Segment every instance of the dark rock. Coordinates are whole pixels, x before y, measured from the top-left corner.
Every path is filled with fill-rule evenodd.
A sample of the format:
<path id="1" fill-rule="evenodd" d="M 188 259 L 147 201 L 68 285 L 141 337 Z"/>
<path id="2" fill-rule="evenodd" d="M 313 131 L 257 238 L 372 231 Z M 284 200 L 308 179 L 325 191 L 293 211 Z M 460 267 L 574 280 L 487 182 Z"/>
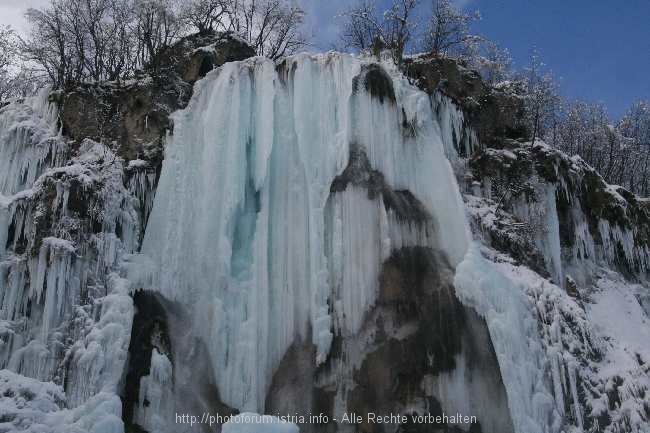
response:
<path id="1" fill-rule="evenodd" d="M 454 288 L 449 284 L 453 273 L 443 259 L 426 248 L 416 247 L 396 251 L 384 265 L 380 279 L 380 293 L 376 308 L 367 320 L 370 327 L 377 315 L 389 318 L 396 325 L 413 325 L 414 331 L 408 335 L 397 338 L 394 330 L 378 333 L 374 344 L 376 348 L 366 355 L 360 367 L 354 374 L 355 387 L 348 395 L 347 407 L 351 412 L 362 413 L 395 414 L 412 402 L 421 399 L 436 400 L 423 391 L 422 382 L 427 375 L 435 377 L 458 368 L 457 359 L 466 359 L 464 368 L 468 377 L 479 376 L 490 383 L 490 402 L 485 401 L 480 404 L 490 406 L 504 428 L 503 433 L 513 430 L 507 407 L 505 391 L 501 378 L 498 364 L 485 323 L 472 309 L 463 306 L 456 297 Z M 362 423 L 357 430 L 363 432 L 387 432 L 387 425 Z M 438 426 L 451 429 L 441 431 L 454 431 L 451 426 Z M 461 353 L 465 354 L 463 358 L 456 357 Z M 435 424 L 426 428 L 436 429 Z"/>
<path id="2" fill-rule="evenodd" d="M 378 64 L 372 64 L 368 65 L 364 65 L 359 76 L 355 77 L 353 81 L 353 88 L 356 92 L 362 84 L 366 91 L 373 97 L 377 98 L 382 104 L 385 102 L 395 103 L 396 99 L 395 92 L 393 87 L 392 80 L 383 67 Z"/>
<path id="3" fill-rule="evenodd" d="M 153 70 L 172 71 L 183 80 L 189 83 L 193 83 L 204 76 L 213 69 L 219 67 L 228 62 L 243 60 L 255 56 L 256 52 L 251 46 L 230 32 L 209 32 L 193 34 L 182 39 L 177 43 L 161 51 L 148 68 Z"/>
<path id="4" fill-rule="evenodd" d="M 502 89 L 492 87 L 483 82 L 478 73 L 467 68 L 458 60 L 449 58 L 432 56 L 425 56 L 414 59 L 406 59 L 403 66 L 404 73 L 410 78 L 423 90 L 430 94 L 439 91 L 451 98 L 463 109 L 471 125 L 475 129 L 482 144 L 490 145 L 504 138 L 527 138 L 529 134 L 522 119 L 524 111 L 523 100 L 517 93 L 517 89 Z"/>
<path id="5" fill-rule="evenodd" d="M 106 144 L 126 161 L 141 159 L 148 161 L 152 170 L 158 170 L 162 160 L 162 141 L 167 132 L 171 130 L 169 114 L 186 106 L 193 91 L 192 84 L 212 69 L 221 66 L 226 62 L 246 59 L 256 54 L 249 45 L 227 33 L 213 33 L 191 35 L 182 39 L 174 45 L 162 51 L 150 66 L 131 80 L 120 82 L 107 82 L 96 84 L 84 83 L 64 94 L 53 95 L 61 106 L 61 119 L 63 134 L 73 140 L 73 148 L 86 138 Z"/>
<path id="6" fill-rule="evenodd" d="M 350 184 L 367 189 L 370 201 L 376 199 L 381 195 L 386 211 L 392 210 L 401 221 L 408 221 L 420 224 L 425 224 L 431 221 L 431 216 L 422 203 L 408 190 L 393 190 L 386 182 L 382 173 L 372 168 L 369 160 L 364 150 L 358 144 L 351 144 L 348 165 L 344 171 L 334 179 L 330 188 L 331 193 L 343 192 Z"/>
<path id="7" fill-rule="evenodd" d="M 152 351 L 155 347 L 159 352 L 168 356 L 172 362 L 171 347 L 166 312 L 157 294 L 144 291 L 136 291 L 133 296 L 136 312 L 133 320 L 126 377 L 122 398 L 122 418 L 126 426 L 136 432 L 138 430 L 134 423 L 134 412 L 139 400 L 140 379 L 150 373 Z"/>
<path id="8" fill-rule="evenodd" d="M 336 335 L 327 361 L 319 366 L 315 365 L 315 348 L 309 343 L 294 343 L 286 353 L 274 376 L 266 398 L 265 413 L 321 414 L 333 419 L 335 396 L 347 395 L 346 412 L 364 415 L 362 424 L 347 426 L 353 431 L 371 433 L 395 432 L 395 426 L 367 423 L 366 413 L 399 414 L 415 402 L 427 401 L 431 415 L 442 414 L 441 397 L 429 394 L 422 385 L 427 377 L 439 377 L 459 367 L 458 362 L 464 363 L 463 370 L 470 386 L 473 404 L 491 408 L 490 419 L 479 419 L 480 423 L 472 426 L 470 432 L 481 432 L 481 425 L 498 425 L 500 433 L 513 432 L 507 405 L 507 399 L 498 364 L 486 324 L 473 309 L 464 307 L 456 297 L 453 285 L 453 271 L 442 256 L 427 248 L 415 247 L 398 250 L 384 263 L 381 273 L 378 299 L 374 307 L 367 315 L 359 335 Z M 415 425 L 411 423 L 400 426 L 400 432 L 461 432 L 455 426 L 430 424 Z M 303 433 L 332 433 L 342 431 L 343 425 L 331 422 L 326 424 L 305 424 L 300 426 Z M 348 372 L 344 368 L 350 347 L 363 360 L 359 366 Z M 480 382 L 490 389 L 482 390 Z M 340 388 L 345 382 L 346 392 Z"/>
<path id="9" fill-rule="evenodd" d="M 565 287 L 567 294 L 575 299 L 579 299 L 580 298 L 580 294 L 576 283 L 570 276 L 567 276 L 565 280 Z"/>
<path id="10" fill-rule="evenodd" d="M 61 120 L 64 134 L 73 140 L 73 148 L 87 138 L 107 145 L 126 161 L 141 159 L 148 161 L 153 168 L 162 162 L 162 141 L 169 126 L 169 114 L 186 105 L 191 94 L 191 86 L 180 80 L 158 80 L 148 76 L 140 76 L 139 79 L 125 83 L 82 84 L 64 95 L 61 110 Z"/>

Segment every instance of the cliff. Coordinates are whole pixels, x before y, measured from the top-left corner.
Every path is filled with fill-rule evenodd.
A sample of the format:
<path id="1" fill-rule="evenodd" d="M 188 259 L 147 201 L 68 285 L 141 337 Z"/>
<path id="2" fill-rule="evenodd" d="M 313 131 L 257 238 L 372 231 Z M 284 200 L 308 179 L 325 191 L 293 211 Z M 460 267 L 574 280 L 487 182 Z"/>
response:
<path id="1" fill-rule="evenodd" d="M 423 57 L 406 60 L 403 71 L 388 62 L 337 54 L 293 56 L 276 63 L 254 56 L 252 49 L 228 33 L 191 36 L 165 51 L 131 82 L 84 84 L 67 93 L 43 91 L 38 97 L 0 107 L 0 370 L 0 426 L 8 431 L 194 432 L 203 414 L 227 416 L 243 412 L 291 415 L 301 432 L 640 432 L 650 428 L 649 366 L 648 202 L 604 181 L 586 162 L 527 139 L 521 98 L 514 87 L 486 85 L 476 74 L 453 60 Z M 366 413 L 420 415 L 462 414 L 477 417 L 471 426 L 457 422 L 388 424 L 368 422 Z M 223 425 L 202 419 L 200 431 L 221 431 Z M 365 416 L 359 424 L 341 421 L 343 412 Z M 193 426 L 173 417 L 176 413 L 197 417 Z M 323 414 L 328 422 L 309 422 L 309 414 Z"/>

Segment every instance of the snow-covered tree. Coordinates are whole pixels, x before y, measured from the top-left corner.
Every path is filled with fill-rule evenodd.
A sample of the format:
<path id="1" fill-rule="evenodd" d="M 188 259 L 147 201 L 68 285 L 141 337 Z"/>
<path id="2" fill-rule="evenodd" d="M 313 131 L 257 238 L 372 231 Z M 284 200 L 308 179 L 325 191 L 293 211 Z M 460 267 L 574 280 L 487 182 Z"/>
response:
<path id="1" fill-rule="evenodd" d="M 531 141 L 547 136 L 549 134 L 555 134 L 560 101 L 561 101 L 556 80 L 552 73 L 543 70 L 543 64 L 539 56 L 535 52 L 531 58 L 530 66 L 524 71 L 523 78 L 526 84 L 525 104 L 526 114 L 526 118 L 531 134 Z"/>
<path id="2" fill-rule="evenodd" d="M 470 33 L 470 25 L 472 22 L 480 19 L 480 15 L 478 11 L 470 13 L 456 7 L 451 0 L 433 0 L 432 11 L 425 37 L 425 48 L 432 54 L 438 56 L 444 56 L 452 54 L 459 54 L 465 51 L 473 49 L 483 39 Z"/>
<path id="3" fill-rule="evenodd" d="M 0 100 L 4 99 L 11 93 L 11 69 L 14 65 L 16 56 L 16 49 L 15 51 L 16 42 L 15 35 L 12 29 L 8 27 L 0 27 Z"/>
<path id="4" fill-rule="evenodd" d="M 469 66 L 479 72 L 484 81 L 492 86 L 511 78 L 512 73 L 511 69 L 512 65 L 512 58 L 508 50 L 501 47 L 494 42 L 483 39 L 480 44 L 473 45 L 474 51 L 467 53 L 467 59 Z"/>
<path id="5" fill-rule="evenodd" d="M 419 0 L 393 0 L 387 9 L 380 13 L 374 1 L 362 0 L 342 13 L 343 22 L 342 31 L 340 37 L 344 46 L 362 51 L 370 49 L 377 41 L 381 41 L 393 54 L 394 59 L 399 63 L 407 46 L 411 40 L 418 24 L 415 14 L 416 9 L 420 2 Z"/>

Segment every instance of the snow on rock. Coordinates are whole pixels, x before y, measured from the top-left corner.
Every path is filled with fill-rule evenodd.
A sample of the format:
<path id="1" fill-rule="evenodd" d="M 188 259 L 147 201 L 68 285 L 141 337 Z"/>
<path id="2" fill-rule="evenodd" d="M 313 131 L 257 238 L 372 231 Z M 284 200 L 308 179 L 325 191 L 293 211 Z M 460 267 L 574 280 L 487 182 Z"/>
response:
<path id="1" fill-rule="evenodd" d="M 463 264 L 458 267 L 456 278 L 461 299 L 468 303 L 466 289 L 481 287 L 487 290 L 482 297 L 478 292 L 468 301 L 477 303 L 477 309 L 488 307 L 486 316 L 496 350 L 506 341 L 518 341 L 518 346 L 522 347 L 526 338 L 538 333 L 540 350 L 530 351 L 529 356 L 535 353 L 544 361 L 537 366 L 543 377 L 542 384 L 554 401 L 552 413 L 555 420 L 562 419 L 567 431 L 630 432 L 644 432 L 648 430 L 648 388 L 647 345 L 650 320 L 643 308 L 643 300 L 648 288 L 627 281 L 617 272 L 594 265 L 578 268 L 571 262 L 568 268 L 573 274 L 577 269 L 590 276 L 592 283 L 577 285 L 573 278 L 566 278 L 566 291 L 529 268 L 518 264 L 511 257 L 482 246 L 480 257 L 471 251 Z M 495 212 L 489 200 L 466 196 L 470 213 L 477 222 L 476 237 L 501 248 L 500 242 L 494 242 L 494 234 L 509 224 L 517 225 L 517 219 L 503 211 Z M 501 301 L 489 307 L 489 300 L 503 291 L 506 286 L 513 290 L 507 305 Z M 525 315 L 513 322 L 518 324 L 518 329 L 508 325 L 509 333 L 504 332 L 502 326 L 510 320 L 508 316 L 518 309 Z M 509 398 L 518 393 L 512 386 L 512 375 L 502 371 Z M 527 240 L 512 234 L 512 242 L 520 247 L 525 246 Z M 537 332 L 520 325 L 527 320 L 536 322 Z M 514 417 L 525 404 L 517 402 L 510 407 Z M 514 258 L 516 249 L 510 244 L 505 247 Z M 509 358 L 520 351 L 509 345 Z M 500 282 L 495 285 L 487 284 L 492 279 Z M 510 364 L 500 361 L 502 369 Z M 513 302 L 518 297 L 524 304 Z M 495 272 L 503 276 L 495 278 Z M 482 230 L 489 232 L 487 238 Z M 534 427 L 527 426 L 525 432 Z"/>
<path id="2" fill-rule="evenodd" d="M 129 288 L 127 281 L 120 278 L 115 274 L 110 274 L 109 279 L 109 285 L 111 292 L 106 296 L 97 300 L 94 307 L 100 313 L 98 322 L 87 321 L 84 337 L 75 343 L 69 350 L 67 355 L 70 363 L 67 389 L 69 406 L 74 407 L 81 404 L 94 394 L 100 392 L 118 392 L 120 383 L 126 364 L 134 311 L 133 301 L 128 292 Z"/>
<path id="3" fill-rule="evenodd" d="M 0 195 L 11 196 L 32 185 L 40 174 L 49 166 L 55 165 L 61 161 L 63 146 L 58 133 L 56 120 L 58 116 L 56 106 L 48 102 L 50 88 L 44 88 L 36 96 L 28 98 L 21 102 L 14 102 L 0 108 Z"/>
<path id="4" fill-rule="evenodd" d="M 586 307 L 588 319 L 602 339 L 603 358 L 598 367 L 595 375 L 605 388 L 600 399 L 593 399 L 589 403 L 593 416 L 599 416 L 609 422 L 603 426 L 606 432 L 625 431 L 626 427 L 633 431 L 650 431 L 650 418 L 648 414 L 650 401 L 650 317 L 639 302 L 638 294 L 647 294 L 647 288 L 626 282 L 621 276 L 609 270 L 601 274 L 595 285 L 595 291 L 591 296 L 591 301 Z"/>
<path id="5" fill-rule="evenodd" d="M 0 370 L 0 430 L 9 433 L 15 432 L 36 433 L 122 433 L 124 429 L 121 419 L 121 401 L 117 395 L 108 393 L 101 393 L 88 400 L 84 405 L 74 409 L 66 409 L 65 394 L 61 387 L 51 382 L 42 382 L 4 370 Z"/>

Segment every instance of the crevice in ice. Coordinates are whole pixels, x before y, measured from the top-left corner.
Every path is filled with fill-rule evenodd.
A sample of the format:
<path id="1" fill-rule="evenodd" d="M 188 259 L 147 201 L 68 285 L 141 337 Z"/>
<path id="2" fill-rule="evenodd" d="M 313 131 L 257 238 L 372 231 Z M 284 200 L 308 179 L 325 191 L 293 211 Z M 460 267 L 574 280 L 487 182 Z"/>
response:
<path id="1" fill-rule="evenodd" d="M 162 392 L 161 386 L 172 380 L 172 361 L 171 356 L 172 350 L 168 327 L 166 312 L 156 293 L 144 291 L 136 291 L 133 295 L 133 300 L 136 310 L 133 321 L 128 352 L 128 362 L 126 368 L 126 378 L 122 395 L 122 407 L 123 419 L 126 425 L 137 423 L 146 428 L 151 420 L 147 416 L 147 411 L 150 403 L 145 403 L 144 398 L 152 392 Z M 151 390 L 146 387 L 158 386 L 158 390 Z M 150 409 L 154 415 L 162 413 L 156 410 Z"/>
<path id="2" fill-rule="evenodd" d="M 233 241 L 231 263 L 231 274 L 233 278 L 238 279 L 249 277 L 250 268 L 253 261 L 253 248 L 257 218 L 261 206 L 260 197 L 260 192 L 255 190 L 254 179 L 251 143 L 248 141 L 246 147 L 247 169 L 243 202 L 239 206 L 234 216 L 235 226 L 232 237 Z"/>
<path id="3" fill-rule="evenodd" d="M 396 101 L 395 91 L 393 85 L 392 79 L 379 64 L 368 64 L 361 67 L 361 74 L 353 79 L 353 89 L 356 93 L 360 90 L 360 86 L 363 85 L 367 93 L 379 100 L 382 105 L 384 102 L 394 104 Z"/>

